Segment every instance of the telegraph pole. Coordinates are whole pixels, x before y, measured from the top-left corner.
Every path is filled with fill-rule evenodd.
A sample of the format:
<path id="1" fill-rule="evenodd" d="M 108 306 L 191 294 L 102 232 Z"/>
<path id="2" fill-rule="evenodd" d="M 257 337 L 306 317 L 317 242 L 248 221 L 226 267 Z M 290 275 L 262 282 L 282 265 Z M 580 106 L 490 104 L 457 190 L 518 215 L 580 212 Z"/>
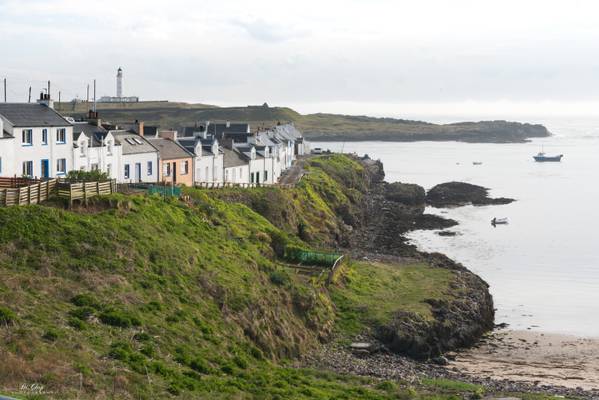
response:
<path id="1" fill-rule="evenodd" d="M 32 88 L 30 85 L 28 92 L 28 103 L 31 103 L 31 92 Z"/>
<path id="2" fill-rule="evenodd" d="M 88 82 L 87 86 L 87 90 L 86 103 L 89 103 L 89 96 L 90 86 Z"/>
<path id="3" fill-rule="evenodd" d="M 6 104 L 7 100 L 7 81 L 5 77 L 3 82 L 4 84 L 4 101 Z"/>

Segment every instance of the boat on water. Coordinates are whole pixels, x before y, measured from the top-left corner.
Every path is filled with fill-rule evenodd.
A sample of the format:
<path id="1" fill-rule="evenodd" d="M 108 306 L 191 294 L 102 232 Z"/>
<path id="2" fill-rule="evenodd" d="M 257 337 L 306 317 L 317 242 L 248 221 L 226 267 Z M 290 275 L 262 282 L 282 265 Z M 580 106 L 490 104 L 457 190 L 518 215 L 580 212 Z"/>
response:
<path id="1" fill-rule="evenodd" d="M 498 218 L 494 217 L 491 221 L 492 226 L 493 225 L 508 224 L 508 218 L 506 217 L 502 218 Z"/>
<path id="2" fill-rule="evenodd" d="M 549 156 L 544 153 L 545 152 L 539 152 L 537 155 L 533 156 L 534 160 L 538 162 L 560 162 L 563 156 L 562 154 L 554 156 Z"/>
<path id="3" fill-rule="evenodd" d="M 479 161 L 473 161 L 473 162 L 472 164 L 476 166 L 478 165 L 482 165 L 483 163 Z"/>

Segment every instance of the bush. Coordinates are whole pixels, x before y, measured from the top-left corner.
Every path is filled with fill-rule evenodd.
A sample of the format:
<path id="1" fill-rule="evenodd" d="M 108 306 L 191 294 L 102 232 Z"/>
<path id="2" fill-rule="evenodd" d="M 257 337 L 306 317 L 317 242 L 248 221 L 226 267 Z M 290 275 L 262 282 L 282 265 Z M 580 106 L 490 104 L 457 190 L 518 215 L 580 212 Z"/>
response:
<path id="1" fill-rule="evenodd" d="M 85 306 L 87 307 L 81 307 L 77 309 L 71 311 L 70 314 L 73 317 L 83 321 L 87 320 L 87 319 L 93 315 L 94 315 L 95 309 Z"/>
<path id="2" fill-rule="evenodd" d="M 283 271 L 272 271 L 269 275 L 271 283 L 272 283 L 278 286 L 286 286 L 290 283 L 290 279 L 287 273 Z"/>
<path id="3" fill-rule="evenodd" d="M 66 180 L 74 182 L 89 182 L 102 181 L 106 181 L 110 179 L 107 173 L 102 172 L 98 170 L 92 171 L 88 171 L 72 170 L 66 175 Z"/>
<path id="4" fill-rule="evenodd" d="M 82 307 L 89 307 L 97 309 L 101 309 L 101 305 L 99 301 L 97 301 L 93 295 L 89 294 L 79 294 L 71 298 L 71 303 L 72 303 L 77 306 Z"/>
<path id="5" fill-rule="evenodd" d="M 210 371 L 210 367 L 207 362 L 203 359 L 199 357 L 195 357 L 197 358 L 192 359 L 189 365 L 189 367 L 195 371 L 196 371 L 203 374 L 208 374 Z"/>
<path id="6" fill-rule="evenodd" d="M 11 310 L 5 307 L 1 306 L 0 307 L 0 324 L 4 325 L 8 325 L 12 324 L 16 321 L 17 317 L 15 313 Z"/>
<path id="7" fill-rule="evenodd" d="M 87 328 L 87 324 L 79 318 L 72 317 L 68 319 L 68 324 L 75 329 L 80 331 L 88 329 Z"/>
<path id="8" fill-rule="evenodd" d="M 137 326 L 141 325 L 141 321 L 136 317 L 119 310 L 112 310 L 101 313 L 99 316 L 100 321 L 105 324 L 118 327 L 127 328 L 133 326 Z"/>
<path id="9" fill-rule="evenodd" d="M 54 329 L 48 329 L 42 336 L 43 339 L 49 342 L 53 342 L 57 340 L 59 337 L 59 332 Z"/>

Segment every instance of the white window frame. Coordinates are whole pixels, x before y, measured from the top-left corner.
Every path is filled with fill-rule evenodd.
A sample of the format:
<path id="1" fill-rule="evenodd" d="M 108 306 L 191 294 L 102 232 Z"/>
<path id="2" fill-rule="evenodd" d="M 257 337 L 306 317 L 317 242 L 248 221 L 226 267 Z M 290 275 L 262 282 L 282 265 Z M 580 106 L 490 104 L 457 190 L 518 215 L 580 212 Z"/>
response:
<path id="1" fill-rule="evenodd" d="M 67 162 L 66 158 L 60 158 L 56 160 L 56 175 L 66 175 L 67 166 Z"/>
<path id="2" fill-rule="evenodd" d="M 56 143 L 59 144 L 66 144 L 66 128 L 58 128 L 56 131 Z"/>
<path id="3" fill-rule="evenodd" d="M 33 161 L 24 161 L 22 164 L 22 174 L 23 176 L 32 177 L 33 175 Z"/>
<path id="4" fill-rule="evenodd" d="M 42 128 L 42 137 L 41 144 L 44 145 L 48 145 L 48 129 L 44 128 L 43 130 Z"/>
<path id="5" fill-rule="evenodd" d="M 130 179 L 130 164 L 125 164 L 124 167 L 124 179 Z"/>
<path id="6" fill-rule="evenodd" d="M 33 146 L 33 130 L 31 129 L 23 129 L 22 132 L 22 146 Z"/>
<path id="7" fill-rule="evenodd" d="M 147 175 L 150 176 L 153 174 L 153 162 L 151 161 L 147 161 Z"/>

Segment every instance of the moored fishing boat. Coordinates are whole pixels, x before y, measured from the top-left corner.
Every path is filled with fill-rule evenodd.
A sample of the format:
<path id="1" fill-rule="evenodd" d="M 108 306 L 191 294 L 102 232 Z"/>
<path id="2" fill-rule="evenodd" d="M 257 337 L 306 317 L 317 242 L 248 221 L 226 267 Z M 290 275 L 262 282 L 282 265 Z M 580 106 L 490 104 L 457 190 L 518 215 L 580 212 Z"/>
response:
<path id="1" fill-rule="evenodd" d="M 554 156 L 548 156 L 543 152 L 539 152 L 537 155 L 533 156 L 534 160 L 538 162 L 560 162 L 563 156 L 562 154 Z"/>

